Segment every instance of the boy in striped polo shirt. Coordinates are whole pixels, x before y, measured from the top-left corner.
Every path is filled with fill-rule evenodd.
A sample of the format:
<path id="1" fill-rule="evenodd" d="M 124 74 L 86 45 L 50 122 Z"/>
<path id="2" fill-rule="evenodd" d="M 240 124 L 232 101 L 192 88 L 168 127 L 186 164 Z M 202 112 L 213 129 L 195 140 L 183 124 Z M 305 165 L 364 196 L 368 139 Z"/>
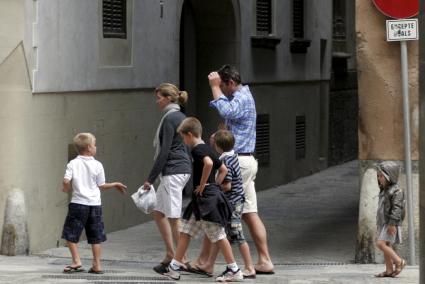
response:
<path id="1" fill-rule="evenodd" d="M 229 202 L 233 205 L 234 209 L 232 213 L 230 230 L 227 235 L 228 238 L 231 244 L 237 244 L 243 258 L 245 266 L 243 273 L 244 278 L 255 278 L 256 274 L 250 253 L 249 246 L 244 237 L 241 220 L 244 202 L 245 200 L 241 172 L 237 155 L 234 153 L 233 149 L 235 142 L 233 134 L 227 130 L 220 130 L 215 133 L 213 138 L 215 150 L 220 154 L 220 160 L 224 163 L 228 170 L 228 172 L 221 186 L 224 193 Z M 209 257 L 207 262 L 196 266 L 199 271 L 197 272 L 203 272 L 206 274 L 212 273 L 218 252 L 218 246 L 212 246 Z"/>

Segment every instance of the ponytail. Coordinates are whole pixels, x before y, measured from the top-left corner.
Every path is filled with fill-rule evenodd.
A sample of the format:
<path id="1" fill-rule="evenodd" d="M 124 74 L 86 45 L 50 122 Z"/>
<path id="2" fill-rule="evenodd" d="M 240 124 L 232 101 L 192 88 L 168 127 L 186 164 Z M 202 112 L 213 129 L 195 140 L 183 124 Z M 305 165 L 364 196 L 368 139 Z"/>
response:
<path id="1" fill-rule="evenodd" d="M 180 91 L 175 85 L 168 83 L 162 83 L 155 89 L 155 93 L 159 92 L 162 96 L 166 97 L 170 97 L 170 102 L 175 103 L 179 103 L 177 104 L 182 105 L 186 103 L 188 99 L 188 93 L 185 91 Z"/>
<path id="2" fill-rule="evenodd" d="M 179 95 L 178 100 L 180 105 L 184 105 L 187 102 L 188 98 L 188 93 L 185 91 L 179 91 Z"/>

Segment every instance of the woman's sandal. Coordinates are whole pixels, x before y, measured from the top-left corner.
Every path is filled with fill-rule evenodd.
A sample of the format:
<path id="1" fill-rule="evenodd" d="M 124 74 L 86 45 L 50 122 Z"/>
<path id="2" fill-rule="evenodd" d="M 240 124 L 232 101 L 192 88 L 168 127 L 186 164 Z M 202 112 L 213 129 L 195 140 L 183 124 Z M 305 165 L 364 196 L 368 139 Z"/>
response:
<path id="1" fill-rule="evenodd" d="M 394 272 L 389 273 L 386 271 L 383 272 L 375 275 L 375 277 L 379 278 L 388 277 L 395 277 L 393 276 Z"/>
<path id="2" fill-rule="evenodd" d="M 88 273 L 95 274 L 104 274 L 104 271 L 102 270 L 95 270 L 94 268 L 90 268 L 88 272 Z"/>
<path id="3" fill-rule="evenodd" d="M 79 272 L 83 272 L 85 271 L 82 267 L 81 265 L 77 266 L 73 266 L 69 265 L 64 268 L 63 273 L 70 273 L 68 274 Z"/>
<path id="4" fill-rule="evenodd" d="M 243 274 L 243 278 L 246 279 L 256 279 L 256 273 L 249 274 L 244 272 Z"/>
<path id="5" fill-rule="evenodd" d="M 395 266 L 395 270 L 392 274 L 392 277 L 395 277 L 399 275 L 402 271 L 406 265 L 406 261 L 403 259 L 401 259 L 400 264 L 396 264 Z"/>

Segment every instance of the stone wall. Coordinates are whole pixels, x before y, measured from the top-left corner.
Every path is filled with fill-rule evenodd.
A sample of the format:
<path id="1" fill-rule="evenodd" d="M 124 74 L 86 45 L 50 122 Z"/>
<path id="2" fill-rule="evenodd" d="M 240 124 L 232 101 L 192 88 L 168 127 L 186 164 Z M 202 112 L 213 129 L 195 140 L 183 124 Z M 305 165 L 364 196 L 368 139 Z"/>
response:
<path id="1" fill-rule="evenodd" d="M 27 211 L 30 248 L 31 252 L 55 246 L 60 243 L 62 226 L 66 215 L 69 196 L 61 192 L 61 185 L 65 168 L 69 155 L 68 149 L 74 135 L 79 132 L 93 132 L 97 138 L 98 152 L 97 159 L 103 163 L 108 181 L 120 180 L 128 185 L 129 194 L 137 190 L 147 176 L 153 157 L 151 146 L 156 124 L 159 120 L 159 113 L 156 108 L 152 90 L 138 91 L 119 91 L 64 93 L 32 94 L 23 48 L 20 43 L 0 65 L 0 104 L 4 107 L 0 116 L 0 124 L 2 131 L 2 146 L 0 150 L 0 229 L 3 224 L 5 203 L 9 192 L 16 186 L 24 192 Z M 129 195 L 123 196 L 113 190 L 102 193 L 106 231 L 118 230 L 138 223 L 149 218 L 136 209 Z"/>
<path id="2" fill-rule="evenodd" d="M 403 117 L 400 64 L 400 44 L 396 42 L 386 42 L 385 22 L 387 18 L 381 14 L 374 6 L 372 1 L 366 0 L 358 0 L 356 9 L 357 15 L 356 23 L 357 39 L 358 82 L 359 94 L 359 159 L 366 160 L 404 160 L 403 131 Z M 409 62 L 409 84 L 412 142 L 412 160 L 418 160 L 418 114 L 418 42 L 408 42 Z"/>
<path id="3" fill-rule="evenodd" d="M 358 70 L 359 112 L 359 153 L 360 165 L 377 162 L 383 160 L 393 160 L 403 164 L 404 154 L 403 100 L 402 95 L 400 56 L 400 44 L 396 42 L 386 42 L 385 22 L 387 18 L 380 13 L 374 6 L 372 1 L 364 0 L 357 0 L 356 5 L 357 56 Z M 409 96 L 410 100 L 412 155 L 413 165 L 417 164 L 419 158 L 418 147 L 419 121 L 418 88 L 418 42 L 413 41 L 407 43 L 409 56 Z M 359 262 L 382 261 L 371 242 L 363 241 L 372 238 L 376 235 L 376 228 L 366 224 L 373 224 L 376 212 L 370 210 L 363 214 L 359 214 L 359 222 L 358 245 L 355 259 Z M 371 194 L 371 190 L 375 191 L 376 187 L 371 185 L 376 183 L 376 174 L 364 175 L 368 168 L 364 166 L 359 168 L 362 179 L 360 187 L 360 213 L 365 208 L 377 202 L 376 193 Z M 413 196 L 417 197 L 419 189 L 417 180 L 419 175 L 413 171 Z M 417 198 L 415 199 L 415 230 L 417 236 L 418 232 Z M 402 173 L 399 182 L 401 188 L 406 189 L 405 179 Z M 407 247 L 403 246 L 399 250 L 402 256 L 408 256 Z M 406 228 L 403 241 L 407 242 Z M 407 218 L 404 225 L 407 226 Z"/>

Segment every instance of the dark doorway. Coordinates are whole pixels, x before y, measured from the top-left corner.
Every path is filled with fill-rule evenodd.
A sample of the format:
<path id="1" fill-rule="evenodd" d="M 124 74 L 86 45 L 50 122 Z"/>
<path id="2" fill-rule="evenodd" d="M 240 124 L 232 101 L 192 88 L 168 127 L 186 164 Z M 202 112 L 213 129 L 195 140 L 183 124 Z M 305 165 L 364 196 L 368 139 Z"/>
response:
<path id="1" fill-rule="evenodd" d="M 185 0 L 182 7 L 180 31 L 180 87 L 189 92 L 189 100 L 186 109 L 187 115 L 197 117 L 203 125 L 204 131 L 203 138 L 208 138 L 211 133 L 215 131 L 220 120 L 220 118 L 216 111 L 209 106 L 209 102 L 212 98 L 207 77 L 212 70 L 216 70 L 224 64 L 231 64 L 239 68 L 239 53 L 240 45 L 238 27 L 235 12 L 234 1 L 226 0 L 211 1 L 193 0 Z"/>

